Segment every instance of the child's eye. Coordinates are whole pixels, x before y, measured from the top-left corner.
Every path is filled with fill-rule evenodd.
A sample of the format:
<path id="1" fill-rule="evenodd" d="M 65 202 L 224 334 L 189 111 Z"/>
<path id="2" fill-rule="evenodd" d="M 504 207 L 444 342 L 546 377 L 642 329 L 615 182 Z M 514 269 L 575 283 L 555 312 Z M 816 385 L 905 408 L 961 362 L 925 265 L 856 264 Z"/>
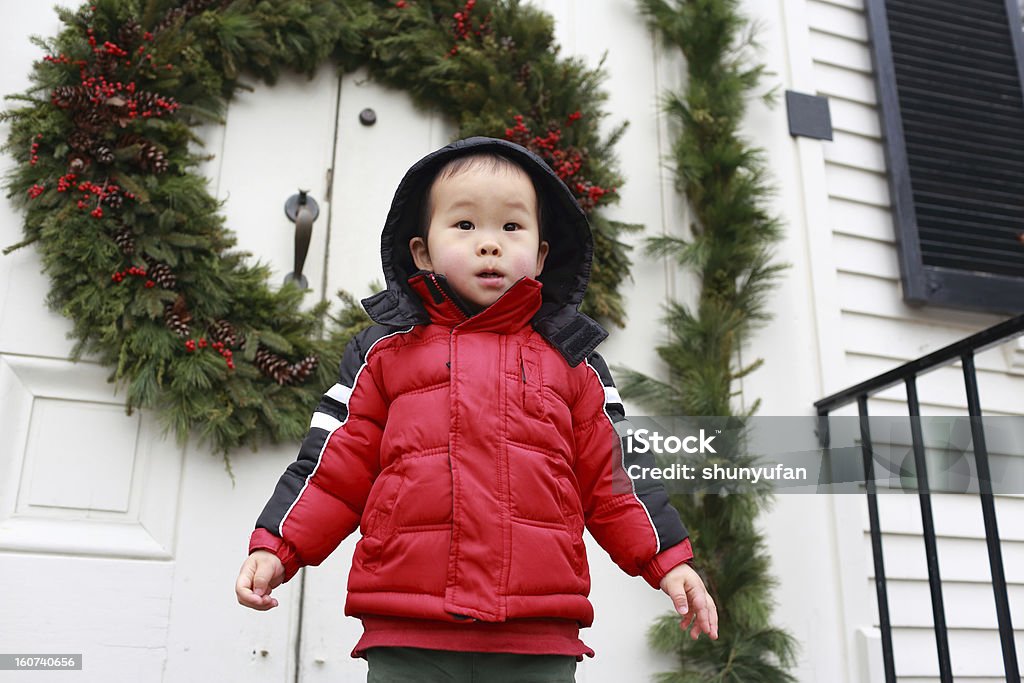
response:
<path id="1" fill-rule="evenodd" d="M 464 221 L 460 221 L 455 225 L 461 230 L 472 230 L 474 226 L 470 221 L 462 220 Z"/>
<path id="2" fill-rule="evenodd" d="M 521 228 L 519 224 L 510 222 L 511 223 L 507 223 L 503 226 L 503 230 L 508 231 L 515 231 Z"/>

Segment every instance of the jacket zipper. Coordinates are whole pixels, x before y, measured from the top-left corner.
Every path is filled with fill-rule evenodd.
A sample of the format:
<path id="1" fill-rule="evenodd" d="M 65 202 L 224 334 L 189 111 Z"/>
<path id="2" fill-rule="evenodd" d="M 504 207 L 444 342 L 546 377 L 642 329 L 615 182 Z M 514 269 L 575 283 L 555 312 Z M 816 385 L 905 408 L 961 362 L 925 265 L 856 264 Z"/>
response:
<path id="1" fill-rule="evenodd" d="M 445 300 L 453 305 L 463 317 L 463 318 L 468 320 L 470 317 L 461 304 L 450 296 L 448 294 L 437 279 L 435 273 L 430 273 L 429 278 Z"/>

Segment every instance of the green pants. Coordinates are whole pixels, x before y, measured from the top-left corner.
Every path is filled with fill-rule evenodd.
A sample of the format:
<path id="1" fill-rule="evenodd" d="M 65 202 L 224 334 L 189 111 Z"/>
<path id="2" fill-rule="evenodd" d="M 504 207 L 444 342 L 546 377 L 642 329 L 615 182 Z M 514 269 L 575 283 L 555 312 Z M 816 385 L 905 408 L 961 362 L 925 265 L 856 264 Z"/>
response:
<path id="1" fill-rule="evenodd" d="M 447 651 L 405 647 L 375 647 L 365 651 L 369 666 L 367 683 L 575 683 L 576 658 L 568 655 L 535 655 Z"/>

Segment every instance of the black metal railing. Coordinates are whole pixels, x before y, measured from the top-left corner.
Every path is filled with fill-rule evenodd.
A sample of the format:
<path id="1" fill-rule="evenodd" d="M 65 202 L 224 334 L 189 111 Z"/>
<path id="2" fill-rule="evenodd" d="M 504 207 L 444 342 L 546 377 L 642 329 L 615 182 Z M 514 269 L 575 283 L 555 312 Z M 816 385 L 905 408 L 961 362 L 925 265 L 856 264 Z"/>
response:
<path id="1" fill-rule="evenodd" d="M 941 683 L 953 683 L 934 525 L 925 462 L 925 449 L 920 420 L 920 411 L 916 380 L 920 375 L 958 360 L 962 363 L 979 487 L 1006 680 L 1010 683 L 1021 683 L 1019 672 L 993 497 L 987 450 L 974 361 L 976 353 L 1024 333 L 1024 314 L 994 326 L 873 378 L 817 401 L 814 405 L 820 418 L 825 418 L 837 408 L 856 402 L 860 418 L 860 432 L 866 487 L 885 676 L 887 683 L 896 681 L 880 527 L 872 460 L 872 443 L 868 418 L 868 397 L 900 383 L 905 383 L 929 580 L 940 677 Z M 828 448 L 827 420 L 823 420 L 827 427 L 821 431 L 822 447 Z"/>

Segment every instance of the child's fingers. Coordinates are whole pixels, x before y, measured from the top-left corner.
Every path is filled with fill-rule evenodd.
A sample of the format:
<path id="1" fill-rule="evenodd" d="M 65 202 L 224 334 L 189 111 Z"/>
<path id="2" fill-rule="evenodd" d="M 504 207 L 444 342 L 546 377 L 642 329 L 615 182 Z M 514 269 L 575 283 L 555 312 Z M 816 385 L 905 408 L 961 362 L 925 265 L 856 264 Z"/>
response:
<path id="1" fill-rule="evenodd" d="M 717 608 L 713 600 L 708 595 L 708 599 L 710 604 L 710 620 L 711 630 L 709 634 L 712 639 L 718 639 L 718 626 L 719 622 Z"/>
<path id="2" fill-rule="evenodd" d="M 706 604 L 697 611 L 697 620 L 691 632 L 691 638 L 695 640 L 698 638 L 701 632 L 707 633 L 711 639 L 718 640 L 718 622 L 717 609 L 711 597 L 707 595 L 706 600 Z"/>
<path id="3" fill-rule="evenodd" d="M 697 640 L 702 632 L 707 633 L 711 639 L 718 639 L 718 622 L 717 609 L 710 595 L 703 591 L 696 591 L 690 597 L 690 610 L 685 619 L 681 622 L 680 626 L 683 631 L 690 630 L 691 639 Z"/>
<path id="4" fill-rule="evenodd" d="M 253 589 L 257 586 L 258 567 L 252 558 L 248 558 L 241 568 L 236 584 L 236 596 L 239 603 L 250 608 L 262 611 L 278 606 L 278 601 L 269 596 L 268 583 L 265 577 L 262 581 L 264 585 L 262 591 Z"/>
<path id="5" fill-rule="evenodd" d="M 679 614 L 684 615 L 691 614 L 686 596 L 684 590 L 679 591 L 670 594 L 674 607 Z"/>
<path id="6" fill-rule="evenodd" d="M 272 576 L 272 570 L 268 564 L 257 564 L 253 577 L 252 585 L 254 593 L 259 596 L 267 596 L 271 593 L 270 580 Z"/>
<path id="7" fill-rule="evenodd" d="M 244 586 L 240 588 L 236 588 L 236 594 L 239 603 L 250 608 L 262 611 L 268 610 L 278 605 L 278 600 L 269 596 L 260 596 Z"/>
<path id="8" fill-rule="evenodd" d="M 696 618 L 696 611 L 691 611 L 681 620 L 680 625 L 681 629 L 685 631 L 690 628 Z"/>

